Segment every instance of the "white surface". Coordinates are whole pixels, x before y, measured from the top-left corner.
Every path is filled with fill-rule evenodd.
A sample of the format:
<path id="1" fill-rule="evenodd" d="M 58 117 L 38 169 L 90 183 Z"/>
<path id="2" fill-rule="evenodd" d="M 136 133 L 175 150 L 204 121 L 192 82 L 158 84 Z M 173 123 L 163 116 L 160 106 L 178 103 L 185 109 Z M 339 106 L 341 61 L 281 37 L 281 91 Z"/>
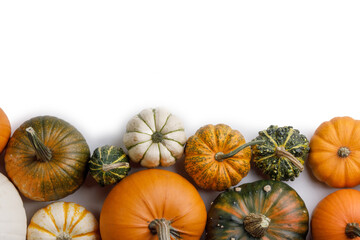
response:
<path id="1" fill-rule="evenodd" d="M 62 1 L 0 1 L 0 79 L 1 85 L 0 104 L 9 117 L 14 131 L 22 122 L 32 117 L 48 114 L 63 118 L 78 128 L 86 138 L 92 151 L 98 146 L 106 144 L 122 145 L 122 139 L 127 121 L 135 114 L 147 107 L 164 107 L 182 119 L 188 136 L 192 135 L 200 127 L 209 123 L 225 123 L 242 132 L 246 139 L 250 140 L 257 136 L 257 132 L 272 124 L 293 126 L 310 138 L 319 124 L 334 117 L 347 115 L 360 119 L 359 101 L 360 95 L 356 83 L 360 76 L 360 28 L 359 1 L 287 1 L 167 1 Z M 311 214 L 318 201 L 335 190 L 316 181 L 307 166 L 301 176 L 290 184 L 304 199 Z M 111 187 L 101 188 L 89 176 L 86 183 L 74 194 L 64 199 L 82 204 L 98 216 L 104 199 Z M 37 209 L 48 204 L 24 200 L 29 220 Z M 217 196 L 218 192 L 207 192 L 199 190 L 207 206 Z M 241 183 L 249 182 L 261 178 L 252 171 Z M 169 169 L 184 174 L 182 161 Z"/>

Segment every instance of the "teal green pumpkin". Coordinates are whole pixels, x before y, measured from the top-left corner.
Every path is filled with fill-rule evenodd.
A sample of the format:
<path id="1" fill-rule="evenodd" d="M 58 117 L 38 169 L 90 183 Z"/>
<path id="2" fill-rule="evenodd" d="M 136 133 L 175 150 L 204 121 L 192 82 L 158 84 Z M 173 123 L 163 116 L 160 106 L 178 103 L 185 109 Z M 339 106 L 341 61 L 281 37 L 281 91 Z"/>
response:
<path id="1" fill-rule="evenodd" d="M 307 158 L 310 149 L 308 139 L 296 129 L 290 126 L 280 127 L 272 125 L 265 130 L 259 132 L 259 136 L 254 139 L 253 141 L 263 140 L 263 143 L 252 146 L 252 164 L 256 167 L 265 175 L 269 176 L 273 180 L 283 181 L 294 180 L 302 172 L 304 163 Z"/>
<path id="2" fill-rule="evenodd" d="M 253 240 L 257 239 L 268 240 L 282 240 L 286 239 L 297 240 L 305 240 L 308 232 L 309 218 L 308 211 L 304 202 L 294 189 L 283 182 L 270 180 L 262 180 L 251 183 L 243 184 L 238 187 L 229 189 L 222 193 L 214 200 L 208 213 L 208 217 L 206 229 L 206 240 Z"/>
<path id="3" fill-rule="evenodd" d="M 122 149 L 114 146 L 105 145 L 107 146 L 100 147 L 94 150 L 93 154 L 90 159 L 89 163 L 89 167 L 90 173 L 98 183 L 102 185 L 102 186 L 114 184 L 126 177 L 130 169 L 129 159 Z"/>

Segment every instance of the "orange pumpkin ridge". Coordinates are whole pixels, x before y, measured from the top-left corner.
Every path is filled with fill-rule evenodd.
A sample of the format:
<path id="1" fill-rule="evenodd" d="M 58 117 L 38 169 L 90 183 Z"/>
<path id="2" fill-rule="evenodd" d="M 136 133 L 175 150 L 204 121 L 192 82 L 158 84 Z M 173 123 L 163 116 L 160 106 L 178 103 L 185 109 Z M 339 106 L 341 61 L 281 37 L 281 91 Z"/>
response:
<path id="1" fill-rule="evenodd" d="M 313 240 L 346 240 L 360 237 L 360 230 L 359 226 L 360 220 L 360 191 L 353 189 L 342 189 L 328 195 L 318 203 L 313 212 L 311 222 L 312 234 Z"/>

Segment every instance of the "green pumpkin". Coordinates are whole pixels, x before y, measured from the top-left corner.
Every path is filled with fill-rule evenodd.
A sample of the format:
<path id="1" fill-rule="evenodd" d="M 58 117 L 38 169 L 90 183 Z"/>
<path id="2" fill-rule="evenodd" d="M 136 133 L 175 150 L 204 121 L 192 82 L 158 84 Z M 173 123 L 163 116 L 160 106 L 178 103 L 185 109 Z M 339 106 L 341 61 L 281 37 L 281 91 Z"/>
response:
<path id="1" fill-rule="evenodd" d="M 8 176 L 22 194 L 29 199 L 37 201 L 54 201 L 65 197 L 76 191 L 83 183 L 88 172 L 88 163 L 90 155 L 90 151 L 87 142 L 81 133 L 73 126 L 64 120 L 51 116 L 38 116 L 25 121 L 20 127 L 16 129 L 8 144 L 5 156 L 5 168 Z"/>
<path id="2" fill-rule="evenodd" d="M 206 240 L 250 240 L 261 239 L 282 240 L 286 239 L 297 240 L 305 240 L 308 232 L 309 218 L 309 214 L 304 202 L 294 189 L 283 182 L 270 180 L 261 180 L 251 183 L 244 184 L 221 193 L 214 201 L 208 213 L 208 217 L 206 229 Z"/>
<path id="3" fill-rule="evenodd" d="M 89 163 L 89 167 L 90 173 L 98 183 L 102 185 L 102 186 L 114 184 L 126 177 L 130 169 L 129 159 L 122 149 L 114 146 L 105 145 L 107 146 L 100 147 L 94 150 L 93 154 L 90 159 Z"/>
<path id="4" fill-rule="evenodd" d="M 259 132 L 259 136 L 254 139 L 253 141 L 263 140 L 263 143 L 252 146 L 252 161 L 255 167 L 261 170 L 263 174 L 268 176 L 273 180 L 283 181 L 294 180 L 304 168 L 304 163 L 308 155 L 310 149 L 308 139 L 297 130 L 290 126 L 280 127 L 272 125 L 265 130 Z"/>

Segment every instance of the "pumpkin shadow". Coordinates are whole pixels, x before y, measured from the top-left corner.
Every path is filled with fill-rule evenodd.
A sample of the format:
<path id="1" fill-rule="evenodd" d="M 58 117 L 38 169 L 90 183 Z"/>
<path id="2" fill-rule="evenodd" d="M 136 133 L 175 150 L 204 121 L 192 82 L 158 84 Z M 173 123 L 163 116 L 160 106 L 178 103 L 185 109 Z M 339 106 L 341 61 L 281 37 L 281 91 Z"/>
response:
<path id="1" fill-rule="evenodd" d="M 250 171 L 253 171 L 257 176 L 261 178 L 261 179 L 270 180 L 270 177 L 269 176 L 264 174 L 260 169 L 256 167 L 254 162 L 251 159 L 250 164 Z"/>
<path id="2" fill-rule="evenodd" d="M 306 174 L 311 180 L 311 182 L 319 187 L 331 189 L 334 189 L 325 183 L 318 180 L 313 173 L 313 172 L 309 164 L 309 162 L 307 159 L 304 165 L 305 167 L 305 169 L 303 169 L 307 171 L 302 171 L 304 172 L 301 174 Z"/>
<path id="3" fill-rule="evenodd" d="M 101 146 L 110 145 L 118 147 L 122 149 L 127 156 L 129 160 L 130 166 L 131 168 L 127 175 L 129 175 L 140 170 L 141 170 L 146 168 L 142 167 L 139 163 L 136 163 L 130 160 L 127 149 L 124 144 L 123 141 L 123 137 L 126 131 L 126 130 L 122 125 L 120 126 L 119 124 L 118 130 L 115 130 L 113 131 L 120 134 L 115 134 L 111 136 L 105 136 L 101 138 L 96 141 L 97 145 L 94 149 Z"/>
<path id="4" fill-rule="evenodd" d="M 5 168 L 4 155 L 5 157 L 5 151 L 3 151 L 0 155 L 0 172 L 6 176 L 7 176 Z"/>
<path id="5" fill-rule="evenodd" d="M 25 210 L 27 218 L 27 224 L 31 223 L 30 222 L 30 220 L 34 213 L 38 210 L 39 202 L 34 201 L 27 198 L 22 195 L 15 185 L 14 186 L 17 190 L 22 200 L 25 207 Z M 5 169 L 5 163 L 4 159 L 5 155 L 5 149 L 0 155 L 0 172 L 10 180 L 8 181 L 11 181 L 8 176 Z M 47 203 L 43 203 L 44 206 L 48 204 Z M 40 205 L 42 204 L 41 202 Z"/>
<path id="6" fill-rule="evenodd" d="M 221 192 L 221 191 L 208 190 L 200 188 L 191 177 L 187 174 L 184 165 L 185 157 L 184 155 L 175 163 L 177 164 L 173 165 L 175 172 L 181 175 L 193 185 L 199 193 L 203 200 L 207 211 L 210 209 L 211 205 L 214 200 Z"/>
<path id="7" fill-rule="evenodd" d="M 173 166 L 174 169 L 176 173 L 180 174 L 182 176 L 190 182 L 195 186 L 196 186 L 196 184 L 193 180 L 186 172 L 184 164 L 185 160 L 185 156 L 183 153 L 183 156 L 179 159 L 177 160 Z"/>
<path id="8" fill-rule="evenodd" d="M 187 173 L 185 169 L 185 163 L 184 165 L 185 159 L 185 155 L 183 155 L 180 159 L 179 158 L 173 166 L 170 166 L 175 170 L 173 171 L 179 174 L 191 183 L 199 192 L 202 191 L 207 191 L 202 189 L 195 183 L 195 182 Z"/>
<path id="9" fill-rule="evenodd" d="M 319 181 L 314 175 L 310 167 L 307 159 L 305 160 L 304 169 L 294 181 L 302 175 L 307 175 L 311 180 L 314 184 L 318 184 L 322 186 L 320 187 L 325 187 L 331 189 L 328 185 L 324 183 Z M 251 169 L 255 174 L 263 179 L 267 180 L 271 180 L 271 178 L 267 175 L 263 174 L 263 173 L 260 169 L 256 167 L 252 160 L 251 161 Z M 290 181 L 282 181 L 285 182 L 292 182 Z"/>

